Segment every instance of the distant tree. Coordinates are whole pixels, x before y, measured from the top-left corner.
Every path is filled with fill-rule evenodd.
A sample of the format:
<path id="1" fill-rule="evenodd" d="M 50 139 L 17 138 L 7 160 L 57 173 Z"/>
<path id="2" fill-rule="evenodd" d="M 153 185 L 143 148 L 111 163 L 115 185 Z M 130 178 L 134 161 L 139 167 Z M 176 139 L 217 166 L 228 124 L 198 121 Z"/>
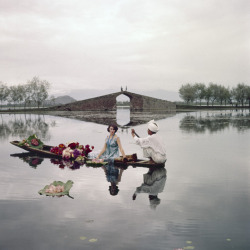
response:
<path id="1" fill-rule="evenodd" d="M 220 103 L 220 105 L 222 105 L 224 101 L 225 106 L 227 102 L 230 98 L 230 93 L 229 89 L 228 89 L 221 85 L 218 86 L 218 91 L 217 95 L 218 93 L 217 99 Z"/>
<path id="2" fill-rule="evenodd" d="M 20 97 L 19 96 L 19 92 L 18 92 L 19 90 L 17 86 L 11 86 L 9 89 L 10 93 L 9 91 L 8 99 L 7 100 L 14 105 L 14 110 L 15 108 L 15 107 Z"/>
<path id="3" fill-rule="evenodd" d="M 5 83 L 4 85 L 1 81 L 0 84 L 0 94 L 1 108 L 4 101 L 6 101 L 9 94 L 9 89 Z"/>
<path id="4" fill-rule="evenodd" d="M 248 104 L 250 108 L 250 86 L 246 86 L 246 101 L 248 101 Z"/>
<path id="5" fill-rule="evenodd" d="M 190 85 L 192 84 L 187 83 L 187 84 L 181 86 L 181 88 L 179 90 L 179 95 L 181 99 L 183 99 L 188 105 L 191 101 L 191 104 L 195 99 L 195 90 L 194 86 Z"/>
<path id="6" fill-rule="evenodd" d="M 205 95 L 204 99 L 206 100 L 207 104 L 208 107 L 210 102 L 210 101 L 212 97 L 212 93 L 211 88 L 207 87 L 206 87 L 205 91 Z"/>
<path id="7" fill-rule="evenodd" d="M 50 84 L 49 82 L 45 80 L 41 80 L 37 77 L 33 77 L 33 79 L 27 83 L 30 84 L 31 88 L 31 92 L 32 100 L 36 103 L 38 108 L 39 108 L 48 97 L 48 90 L 50 86 Z"/>
<path id="8" fill-rule="evenodd" d="M 209 83 L 209 85 L 208 89 L 210 89 L 211 97 L 211 101 L 213 107 L 215 101 L 219 99 L 219 85 L 213 83 Z"/>
<path id="9" fill-rule="evenodd" d="M 205 84 L 201 83 L 196 83 L 194 84 L 195 94 L 195 98 L 198 102 L 199 101 L 200 106 L 201 106 L 201 102 L 205 97 L 205 91 L 206 87 Z"/>
<path id="10" fill-rule="evenodd" d="M 242 104 L 240 105 L 244 106 L 244 102 L 247 98 L 247 92 L 248 86 L 247 86 L 243 83 L 239 83 L 236 88 L 233 88 L 232 93 L 234 99 L 237 103 L 238 104 Z"/>
<path id="11" fill-rule="evenodd" d="M 32 87 L 30 83 L 25 84 L 23 86 L 23 90 L 24 104 L 24 108 L 26 108 L 28 104 L 29 105 L 30 105 L 32 101 Z"/>
<path id="12" fill-rule="evenodd" d="M 18 104 L 21 104 L 23 102 L 24 98 L 24 89 L 23 85 L 20 84 L 16 86 L 17 90 L 17 100 L 16 100 Z"/>

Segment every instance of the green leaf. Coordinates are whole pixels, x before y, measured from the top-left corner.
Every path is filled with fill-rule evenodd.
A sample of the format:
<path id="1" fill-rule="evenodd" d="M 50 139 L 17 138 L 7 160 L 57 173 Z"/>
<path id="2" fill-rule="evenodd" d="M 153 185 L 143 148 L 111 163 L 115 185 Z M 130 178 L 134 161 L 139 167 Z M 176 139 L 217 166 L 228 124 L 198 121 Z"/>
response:
<path id="1" fill-rule="evenodd" d="M 88 242 L 96 242 L 98 240 L 93 238 L 88 240 L 90 241 Z"/>

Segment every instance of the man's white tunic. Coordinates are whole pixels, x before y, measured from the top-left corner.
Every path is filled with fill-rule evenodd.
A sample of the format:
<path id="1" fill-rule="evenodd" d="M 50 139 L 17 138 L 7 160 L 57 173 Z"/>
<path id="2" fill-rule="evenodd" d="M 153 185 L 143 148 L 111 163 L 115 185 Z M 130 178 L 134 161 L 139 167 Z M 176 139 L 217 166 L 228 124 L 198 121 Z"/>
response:
<path id="1" fill-rule="evenodd" d="M 164 144 L 161 139 L 157 134 L 152 134 L 154 135 L 150 135 L 144 138 L 139 138 L 136 136 L 134 136 L 135 143 L 141 146 L 143 150 L 143 153 L 144 157 L 151 157 L 154 162 L 159 163 L 164 163 L 166 160 L 166 152 Z"/>

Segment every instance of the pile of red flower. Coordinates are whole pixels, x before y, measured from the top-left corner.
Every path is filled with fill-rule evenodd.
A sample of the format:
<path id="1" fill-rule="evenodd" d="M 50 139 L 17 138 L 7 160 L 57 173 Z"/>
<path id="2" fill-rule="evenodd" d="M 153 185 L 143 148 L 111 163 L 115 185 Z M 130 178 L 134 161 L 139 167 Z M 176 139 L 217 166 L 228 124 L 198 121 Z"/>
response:
<path id="1" fill-rule="evenodd" d="M 77 142 L 71 142 L 71 143 L 64 145 L 66 144 L 59 144 L 58 146 L 54 147 L 51 148 L 50 151 L 51 152 L 58 155 L 63 155 L 61 156 L 65 159 L 75 158 L 73 159 L 81 159 L 88 156 L 88 155 L 94 148 L 94 146 L 85 145 L 81 145 Z"/>

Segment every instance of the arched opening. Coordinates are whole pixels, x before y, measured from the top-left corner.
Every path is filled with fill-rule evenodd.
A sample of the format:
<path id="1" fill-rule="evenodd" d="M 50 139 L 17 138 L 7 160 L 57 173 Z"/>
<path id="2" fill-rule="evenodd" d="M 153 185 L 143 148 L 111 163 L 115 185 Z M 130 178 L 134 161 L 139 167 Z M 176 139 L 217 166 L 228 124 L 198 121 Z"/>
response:
<path id="1" fill-rule="evenodd" d="M 122 94 L 116 97 L 116 120 L 118 125 L 123 126 L 124 126 L 130 123 L 130 98 L 127 96 L 123 94 Z"/>

